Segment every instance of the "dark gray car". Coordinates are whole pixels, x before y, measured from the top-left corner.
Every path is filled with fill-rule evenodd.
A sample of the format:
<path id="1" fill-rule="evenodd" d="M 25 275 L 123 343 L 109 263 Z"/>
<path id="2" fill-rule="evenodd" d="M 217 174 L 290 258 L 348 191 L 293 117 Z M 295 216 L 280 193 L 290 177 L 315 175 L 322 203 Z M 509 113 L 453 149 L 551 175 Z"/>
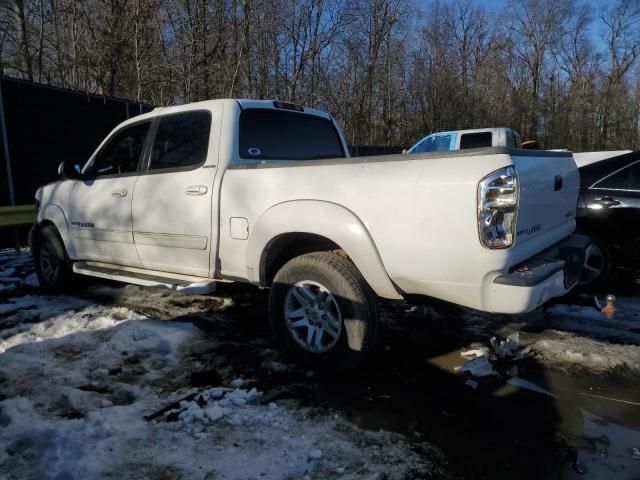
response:
<path id="1" fill-rule="evenodd" d="M 592 236 L 592 251 L 584 271 L 584 283 L 595 287 L 604 285 L 618 268 L 629 270 L 638 280 L 640 269 L 640 150 L 606 159 L 580 168 L 581 182 L 577 227 L 579 232 Z"/>

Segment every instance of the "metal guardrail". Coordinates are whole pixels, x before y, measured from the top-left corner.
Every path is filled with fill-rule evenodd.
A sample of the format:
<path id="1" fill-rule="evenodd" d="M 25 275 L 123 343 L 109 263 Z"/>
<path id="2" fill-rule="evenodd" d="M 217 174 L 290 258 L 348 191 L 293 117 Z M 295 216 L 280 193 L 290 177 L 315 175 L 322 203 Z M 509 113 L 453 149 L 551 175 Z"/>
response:
<path id="1" fill-rule="evenodd" d="M 35 205 L 24 205 L 20 206 L 6 206 L 0 207 L 0 227 L 4 227 L 26 225 L 33 224 L 36 220 L 36 209 Z"/>

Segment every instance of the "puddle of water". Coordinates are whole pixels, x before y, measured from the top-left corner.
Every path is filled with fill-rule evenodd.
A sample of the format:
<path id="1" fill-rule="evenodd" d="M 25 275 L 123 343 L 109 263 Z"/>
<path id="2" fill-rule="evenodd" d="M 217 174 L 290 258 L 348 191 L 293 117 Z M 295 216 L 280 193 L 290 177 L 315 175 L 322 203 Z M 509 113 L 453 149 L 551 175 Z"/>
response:
<path id="1" fill-rule="evenodd" d="M 584 423 L 584 445 L 578 449 L 577 456 L 578 461 L 587 469 L 586 473 L 580 475 L 572 469 L 569 473 L 568 479 L 599 479 L 614 478 L 618 480 L 637 480 L 640 476 L 640 458 L 634 458 L 633 448 L 640 448 L 640 430 L 629 428 L 615 423 L 611 423 L 587 411 L 583 411 Z"/>
<path id="2" fill-rule="evenodd" d="M 591 469 L 590 450 L 585 450 L 584 437 L 590 434 L 584 410 L 631 429 L 640 423 L 640 406 L 633 404 L 638 398 L 630 398 L 629 385 L 618 384 L 606 378 L 569 377 L 565 374 L 546 371 L 532 358 L 518 362 L 518 376 L 507 375 L 508 363 L 498 366 L 498 375 L 475 379 L 467 384 L 467 378 L 454 373 L 467 359 L 460 355 L 462 348 L 442 337 L 429 340 L 419 334 L 413 337 L 396 332 L 389 342 L 390 348 L 376 355 L 363 371 L 353 374 L 316 375 L 310 380 L 305 378 L 306 388 L 301 395 L 308 404 L 335 409 L 346 418 L 364 428 L 397 431 L 419 441 L 426 441 L 442 449 L 456 473 L 471 479 L 565 479 L 569 472 L 584 479 L 619 478 L 601 475 L 610 465 L 605 463 Z M 575 454 L 576 448 L 579 460 L 590 470 L 584 475 L 578 475 L 571 467 L 569 451 Z M 616 402 L 605 399 L 615 397 L 632 403 Z M 632 471 L 634 463 L 624 463 L 627 472 Z M 638 473 L 628 478 L 640 478 Z"/>

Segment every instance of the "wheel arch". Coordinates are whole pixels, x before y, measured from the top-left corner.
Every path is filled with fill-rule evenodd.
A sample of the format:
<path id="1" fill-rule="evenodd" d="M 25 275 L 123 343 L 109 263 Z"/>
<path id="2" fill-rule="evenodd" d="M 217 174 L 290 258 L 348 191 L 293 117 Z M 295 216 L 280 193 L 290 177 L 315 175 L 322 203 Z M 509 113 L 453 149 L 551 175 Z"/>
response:
<path id="1" fill-rule="evenodd" d="M 375 244 L 364 224 L 354 213 L 342 206 L 329 202 L 314 200 L 296 200 L 275 205 L 263 213 L 254 226 L 249 240 L 247 264 L 253 273 L 253 281 L 267 287 L 278 269 L 287 261 L 300 255 L 314 251 L 339 251 L 348 256 L 377 295 L 384 298 L 395 299 L 402 298 L 388 276 Z"/>
<path id="2" fill-rule="evenodd" d="M 33 232 L 31 236 L 33 237 L 38 230 L 47 225 L 53 225 L 56 229 L 62 240 L 65 249 L 69 258 L 75 258 L 75 252 L 70 236 L 70 232 L 66 216 L 61 208 L 57 204 L 49 203 L 39 209 L 37 222 L 34 226 Z"/>

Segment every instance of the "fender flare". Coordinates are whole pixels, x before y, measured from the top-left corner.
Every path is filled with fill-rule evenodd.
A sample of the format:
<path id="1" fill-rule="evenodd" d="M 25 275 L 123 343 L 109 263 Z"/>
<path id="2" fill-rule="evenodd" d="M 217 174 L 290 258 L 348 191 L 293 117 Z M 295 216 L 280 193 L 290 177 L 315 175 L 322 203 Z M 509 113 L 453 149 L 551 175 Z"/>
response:
<path id="1" fill-rule="evenodd" d="M 268 250 L 278 237 L 290 233 L 306 233 L 318 235 L 327 238 L 342 248 L 352 260 L 365 279 L 378 296 L 390 299 L 403 299 L 390 280 L 374 242 L 364 224 L 353 212 L 342 206 L 331 202 L 316 200 L 293 200 L 274 205 L 264 212 L 257 220 L 251 231 L 247 252 L 247 265 L 253 273 L 252 282 L 265 285 L 265 264 Z"/>
<path id="2" fill-rule="evenodd" d="M 36 230 L 42 227 L 43 222 L 50 222 L 56 227 L 61 237 L 69 258 L 74 258 L 76 257 L 72 242 L 71 242 L 69 226 L 67 219 L 61 207 L 52 203 L 48 203 L 41 208 L 38 214 Z"/>

